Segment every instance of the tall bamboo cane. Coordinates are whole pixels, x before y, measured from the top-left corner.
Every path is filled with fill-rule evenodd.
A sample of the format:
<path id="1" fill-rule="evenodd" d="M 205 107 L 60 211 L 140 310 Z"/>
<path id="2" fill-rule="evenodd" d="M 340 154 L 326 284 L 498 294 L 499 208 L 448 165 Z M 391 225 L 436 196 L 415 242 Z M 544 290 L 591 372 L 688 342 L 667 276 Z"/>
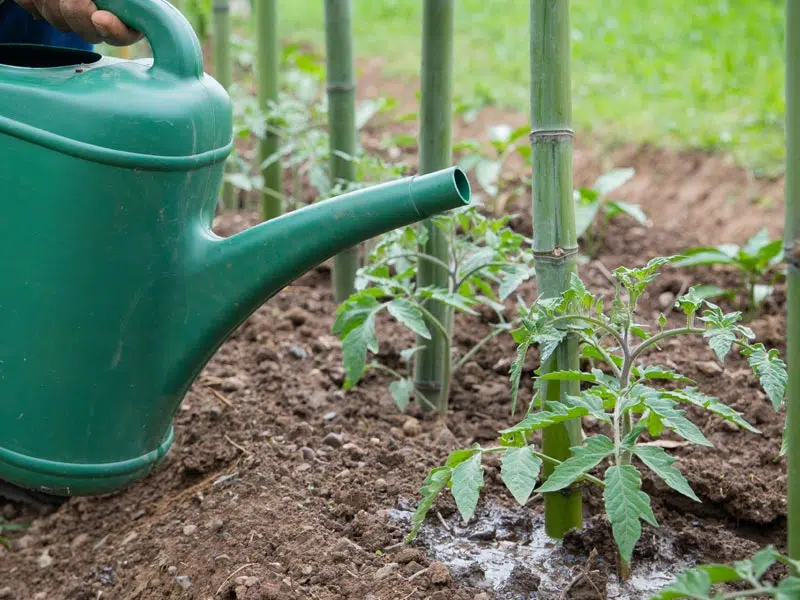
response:
<path id="1" fill-rule="evenodd" d="M 256 60 L 257 70 L 259 105 L 264 111 L 270 102 L 278 102 L 279 86 L 278 76 L 279 68 L 279 44 L 277 19 L 278 15 L 277 0 L 252 0 L 256 24 L 257 52 Z M 283 211 L 281 162 L 273 159 L 271 163 L 261 168 L 264 188 L 261 201 L 261 216 L 265 221 L 281 215 Z M 268 130 L 259 145 L 259 158 L 262 165 L 271 156 L 279 151 L 279 136 L 274 132 Z"/>
<path id="2" fill-rule="evenodd" d="M 353 68 L 351 0 L 325 0 L 326 47 L 328 108 L 328 118 L 331 158 L 331 178 L 333 183 L 340 181 L 354 181 L 356 173 L 354 160 L 345 157 L 354 157 L 356 151 L 355 90 Z M 355 290 L 355 279 L 360 257 L 359 245 L 338 254 L 334 260 L 333 278 L 335 301 L 340 303 L 347 299 Z"/>
<path id="3" fill-rule="evenodd" d="M 531 0 L 531 139 L 533 163 L 532 201 L 534 237 L 533 245 L 538 293 L 545 298 L 559 296 L 569 285 L 571 274 L 577 272 L 576 260 L 578 248 L 574 212 L 572 169 L 573 132 L 571 126 L 570 51 L 569 0 Z M 579 488 L 570 488 L 557 492 L 544 494 L 546 533 L 559 540 L 571 528 L 580 527 L 582 520 L 582 500 Z M 581 444 L 580 419 L 544 429 L 542 444 L 544 454 L 563 461 L 570 456 L 570 447 Z M 542 367 L 542 372 L 580 369 L 575 336 L 569 336 Z M 563 382 L 543 382 L 542 397 L 547 400 L 559 400 L 565 395 L 579 395 L 579 382 Z M 542 476 L 548 477 L 554 468 L 546 462 Z"/>
<path id="4" fill-rule="evenodd" d="M 214 53 L 213 58 L 214 62 L 215 78 L 225 89 L 229 91 L 232 80 L 231 33 L 230 8 L 229 0 L 213 0 L 213 23 Z M 227 210 L 235 210 L 235 189 L 231 183 L 225 181 L 223 188 L 222 206 Z"/>
<path id="5" fill-rule="evenodd" d="M 419 167 L 421 174 L 445 168 L 452 162 L 451 122 L 452 118 L 452 68 L 454 0 L 425 0 L 423 8 L 423 26 Z M 432 339 L 417 338 L 417 345 L 425 347 L 415 355 L 415 389 L 426 399 L 425 408 L 434 407 L 441 413 L 446 413 L 449 394 L 451 361 L 449 339 L 442 335 L 435 326 L 428 324 Z M 440 230 L 429 219 L 420 225 L 427 230 L 428 239 L 419 252 L 436 257 L 445 263 L 449 261 L 448 232 Z M 428 261 L 420 260 L 417 266 L 418 286 L 423 287 L 434 286 L 449 290 L 449 277 L 447 270 Z M 452 327 L 452 309 L 441 302 L 430 300 L 424 306 L 449 332 Z"/>
<path id="6" fill-rule="evenodd" d="M 788 544 L 790 557 L 800 561 L 800 247 L 800 61 L 800 0 L 786 0 L 786 135 L 785 232 L 786 257 L 788 268 L 787 321 L 787 364 L 789 377 L 787 394 L 788 456 Z"/>

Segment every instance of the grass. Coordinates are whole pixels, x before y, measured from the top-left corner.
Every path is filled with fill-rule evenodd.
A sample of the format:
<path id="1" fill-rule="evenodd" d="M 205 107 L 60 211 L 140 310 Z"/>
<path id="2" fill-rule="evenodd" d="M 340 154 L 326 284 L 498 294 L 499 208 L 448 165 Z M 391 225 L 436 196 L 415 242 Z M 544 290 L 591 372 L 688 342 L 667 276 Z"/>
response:
<path id="1" fill-rule="evenodd" d="M 572 0 L 574 127 L 613 142 L 636 141 L 675 147 L 725 151 L 760 175 L 775 175 L 782 170 L 784 148 L 783 0 Z M 528 0 L 458 0 L 456 12 L 455 95 L 463 100 L 495 104 L 528 113 Z M 355 53 L 359 57 L 387 57 L 387 74 L 405 78 L 419 75 L 422 3 L 418 0 L 354 0 Z M 319 0 L 294 0 L 281 4 L 280 28 L 286 40 L 309 42 L 321 49 L 324 37 L 323 6 Z"/>

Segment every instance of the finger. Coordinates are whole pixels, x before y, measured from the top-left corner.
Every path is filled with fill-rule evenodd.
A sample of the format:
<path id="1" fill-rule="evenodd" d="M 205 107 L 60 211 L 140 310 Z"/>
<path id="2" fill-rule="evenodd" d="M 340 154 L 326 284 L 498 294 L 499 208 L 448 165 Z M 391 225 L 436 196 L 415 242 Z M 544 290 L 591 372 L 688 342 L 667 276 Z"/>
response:
<path id="1" fill-rule="evenodd" d="M 115 16 L 111 13 L 106 11 L 97 11 L 92 14 L 91 18 L 95 28 L 102 37 L 104 42 L 113 46 L 125 46 L 130 45 L 142 39 L 143 34 L 135 30 L 128 27 Z"/>
<path id="2" fill-rule="evenodd" d="M 66 21 L 61 13 L 59 0 L 34 0 L 34 1 L 39 12 L 52 26 L 62 32 L 69 32 L 70 28 Z"/>
<path id="3" fill-rule="evenodd" d="M 43 17 L 36 6 L 33 0 L 17 0 L 17 3 L 32 16 L 35 20 L 43 20 Z"/>
<path id="4" fill-rule="evenodd" d="M 92 14 L 96 12 L 97 8 L 92 0 L 61 0 L 61 13 L 69 28 L 80 36 L 87 42 L 91 44 L 101 43 L 103 38 L 96 28 L 92 20 Z"/>

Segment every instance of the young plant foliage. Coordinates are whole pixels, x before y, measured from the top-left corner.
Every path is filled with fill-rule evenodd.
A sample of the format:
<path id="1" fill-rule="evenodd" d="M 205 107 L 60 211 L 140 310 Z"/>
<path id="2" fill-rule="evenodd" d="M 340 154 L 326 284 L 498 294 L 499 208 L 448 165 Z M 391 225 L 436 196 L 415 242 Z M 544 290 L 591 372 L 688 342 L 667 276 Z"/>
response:
<path id="1" fill-rule="evenodd" d="M 745 358 L 776 411 L 783 405 L 787 380 L 786 365 L 776 350 L 755 342 L 753 332 L 739 323 L 741 313 L 724 313 L 718 306 L 702 298 L 694 287 L 676 300 L 675 307 L 683 312 L 684 322 L 671 329 L 662 317 L 652 328 L 639 321 L 637 311 L 639 299 L 664 266 L 673 262 L 675 257 L 655 258 L 640 268 L 620 268 L 614 271 L 616 286 L 613 302 L 608 306 L 586 289 L 577 275 L 572 276 L 570 288 L 559 297 L 537 300 L 520 318 L 520 325 L 512 332 L 520 351 L 510 378 L 514 397 L 517 393 L 525 351 L 538 344 L 544 360 L 556 340 L 570 332 L 580 338 L 582 357 L 605 363 L 605 369 L 536 371 L 534 400 L 519 423 L 500 432 L 499 447 L 470 448 L 470 459 L 477 463 L 481 454 L 502 452 L 502 480 L 520 504 L 526 504 L 532 492 L 555 493 L 584 480 L 602 486 L 605 509 L 620 556 L 620 575 L 624 580 L 644 523 L 658 527 L 647 493 L 641 489 L 642 472 L 648 469 L 672 489 L 694 501 L 701 501 L 677 466 L 677 459 L 646 439 L 656 440 L 668 432 L 696 445 L 714 447 L 689 417 L 683 407 L 697 406 L 743 430 L 759 433 L 739 412 L 701 391 L 689 377 L 663 366 L 642 363 L 645 355 L 669 338 L 691 335 L 707 340 L 710 349 L 722 362 L 736 351 Z M 592 435 L 570 449 L 570 457 L 560 461 L 533 447 L 533 434 L 573 419 L 591 416 L 608 428 L 608 434 Z M 548 381 L 580 381 L 581 391 L 559 401 L 542 399 L 540 389 Z M 458 493 L 469 499 L 470 511 L 461 513 L 466 518 L 474 513 L 473 499 L 479 491 L 477 479 L 463 481 Z M 411 540 L 432 502 L 431 498 L 444 490 L 444 485 L 420 503 Z M 536 488 L 536 481 L 542 464 L 553 465 L 552 473 Z M 472 485 L 472 494 L 467 494 L 463 484 Z M 604 471 L 603 476 L 591 474 L 596 471 Z"/>

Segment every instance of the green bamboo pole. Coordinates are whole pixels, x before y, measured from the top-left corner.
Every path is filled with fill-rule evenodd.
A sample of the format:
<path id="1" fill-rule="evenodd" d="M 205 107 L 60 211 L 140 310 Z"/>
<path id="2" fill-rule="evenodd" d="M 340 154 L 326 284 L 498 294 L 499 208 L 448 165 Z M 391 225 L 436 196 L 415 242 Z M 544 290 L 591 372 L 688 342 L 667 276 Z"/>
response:
<path id="1" fill-rule="evenodd" d="M 424 0 L 423 13 L 423 36 L 421 70 L 421 95 L 419 173 L 424 174 L 450 166 L 452 159 L 452 71 L 454 0 Z M 425 347 L 415 355 L 415 388 L 426 400 L 423 408 L 436 407 L 438 413 L 447 413 L 450 382 L 451 358 L 449 350 L 449 340 L 434 326 L 428 323 L 431 339 L 417 338 L 417 345 Z M 420 252 L 436 257 L 445 263 L 449 262 L 448 232 L 440 230 L 429 219 L 419 225 L 427 230 L 428 240 L 420 248 Z M 449 290 L 449 274 L 445 268 L 423 260 L 417 264 L 418 282 L 419 287 L 434 286 Z M 452 309 L 443 303 L 429 300 L 424 307 L 450 332 L 452 327 Z"/>
<path id="2" fill-rule="evenodd" d="M 337 154 L 338 152 L 352 158 L 356 151 L 355 95 L 352 38 L 351 0 L 325 0 L 326 50 L 329 136 L 331 156 L 331 175 L 332 183 L 340 181 L 355 181 L 356 171 L 354 161 Z M 355 277 L 359 266 L 360 250 L 358 245 L 341 253 L 334 258 L 333 280 L 335 301 L 340 303 L 347 299 L 355 290 Z"/>
<path id="3" fill-rule="evenodd" d="M 800 561 L 800 329 L 800 127 L 800 62 L 796 62 L 800 54 L 800 0 L 786 0 L 786 162 L 785 203 L 785 240 L 788 271 L 787 320 L 787 365 L 789 372 L 787 396 L 788 454 L 788 547 L 791 558 Z"/>
<path id="4" fill-rule="evenodd" d="M 530 8 L 531 26 L 530 48 L 531 56 L 531 141 L 533 162 L 532 203 L 534 234 L 533 245 L 538 293 L 545 298 L 559 296 L 569 285 L 571 274 L 577 272 L 577 241 L 573 202 L 571 104 L 569 0 L 531 0 Z M 559 540 L 569 529 L 582 526 L 582 501 L 579 488 L 571 487 L 558 492 L 544 494 L 545 526 L 548 535 Z M 581 444 L 581 428 L 580 419 L 544 429 L 542 443 L 544 453 L 559 460 L 566 460 L 570 455 L 569 447 Z M 579 370 L 577 341 L 571 336 L 561 344 L 552 357 L 541 369 L 543 373 L 555 370 Z M 548 400 L 558 400 L 567 394 L 579 395 L 579 382 L 554 382 L 543 382 L 542 395 Z M 547 462 L 542 469 L 545 478 L 551 474 L 554 467 Z"/>
<path id="5" fill-rule="evenodd" d="M 225 89 L 229 91 L 232 81 L 231 30 L 230 11 L 229 0 L 213 0 L 213 25 L 214 51 L 213 58 L 214 62 L 215 78 Z M 225 182 L 223 186 L 222 203 L 223 208 L 227 210 L 235 210 L 235 189 L 231 183 Z"/>
<path id="6" fill-rule="evenodd" d="M 278 78 L 280 49 L 279 45 L 277 17 L 278 17 L 277 0 L 252 0 L 256 25 L 257 51 L 256 59 L 258 86 L 258 102 L 263 111 L 270 102 L 278 102 L 279 86 Z M 261 169 L 264 185 L 261 201 L 261 216 L 264 221 L 280 216 L 283 212 L 281 161 L 277 160 Z M 273 132 L 268 131 L 259 145 L 259 157 L 261 164 L 279 150 L 279 137 Z"/>

